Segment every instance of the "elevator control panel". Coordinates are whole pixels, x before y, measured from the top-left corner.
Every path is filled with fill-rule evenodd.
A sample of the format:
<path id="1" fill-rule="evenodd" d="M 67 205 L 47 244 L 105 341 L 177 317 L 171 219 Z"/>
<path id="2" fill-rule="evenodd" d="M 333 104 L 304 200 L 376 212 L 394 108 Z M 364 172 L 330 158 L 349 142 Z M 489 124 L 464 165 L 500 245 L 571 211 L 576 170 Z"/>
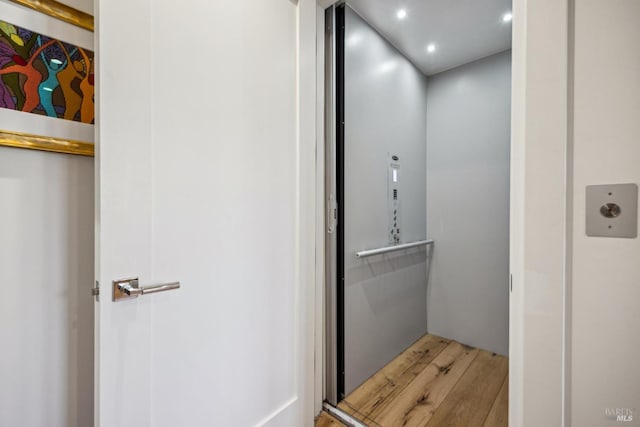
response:
<path id="1" fill-rule="evenodd" d="M 586 235 L 594 237 L 637 238 L 638 208 L 638 186 L 632 183 L 628 184 L 596 185 L 588 186 L 586 190 Z"/>
<path id="2" fill-rule="evenodd" d="M 388 193 L 387 198 L 388 220 L 388 227 L 387 231 L 389 243 L 392 245 L 400 244 L 401 240 L 401 233 L 402 229 L 401 224 L 401 202 L 400 204 L 402 194 L 400 186 L 400 160 L 398 156 L 394 154 L 389 154 L 388 169 Z"/>

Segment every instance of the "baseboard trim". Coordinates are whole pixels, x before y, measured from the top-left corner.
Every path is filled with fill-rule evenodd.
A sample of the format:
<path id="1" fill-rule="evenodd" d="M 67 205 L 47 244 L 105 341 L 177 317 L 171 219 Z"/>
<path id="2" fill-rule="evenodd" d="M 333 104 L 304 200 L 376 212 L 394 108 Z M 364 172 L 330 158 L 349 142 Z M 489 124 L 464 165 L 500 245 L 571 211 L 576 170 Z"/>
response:
<path id="1" fill-rule="evenodd" d="M 264 418 L 255 425 L 262 427 L 266 426 L 288 409 L 298 401 L 298 396 L 294 396 L 281 405 L 280 407 L 269 415 Z"/>

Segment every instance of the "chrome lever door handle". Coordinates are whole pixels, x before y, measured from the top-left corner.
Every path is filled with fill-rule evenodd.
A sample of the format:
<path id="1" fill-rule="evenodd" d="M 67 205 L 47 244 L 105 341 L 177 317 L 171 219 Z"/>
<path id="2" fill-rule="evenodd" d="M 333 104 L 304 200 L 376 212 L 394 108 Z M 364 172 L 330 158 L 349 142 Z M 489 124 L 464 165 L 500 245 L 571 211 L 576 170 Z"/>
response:
<path id="1" fill-rule="evenodd" d="M 138 278 L 133 278 L 129 279 L 124 279 L 113 281 L 113 301 L 118 301 L 126 299 L 135 298 L 142 295 L 157 293 L 180 288 L 180 282 L 174 282 L 163 284 L 150 286 L 140 287 Z"/>
<path id="2" fill-rule="evenodd" d="M 117 291 L 122 294 L 126 294 L 127 297 L 137 296 L 142 294 L 142 290 L 139 286 L 138 278 L 134 279 L 129 279 L 117 281 L 114 282 L 114 289 L 117 285 Z M 116 298 L 114 292 L 114 302 L 121 298 Z"/>

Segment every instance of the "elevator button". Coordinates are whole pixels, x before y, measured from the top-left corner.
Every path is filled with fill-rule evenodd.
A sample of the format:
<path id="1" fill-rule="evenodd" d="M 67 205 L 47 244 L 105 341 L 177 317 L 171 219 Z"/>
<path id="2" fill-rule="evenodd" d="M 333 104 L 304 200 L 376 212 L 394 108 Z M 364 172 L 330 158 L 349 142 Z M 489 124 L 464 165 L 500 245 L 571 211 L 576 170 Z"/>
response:
<path id="1" fill-rule="evenodd" d="M 606 203 L 600 208 L 600 212 L 604 217 L 609 218 L 615 218 L 621 215 L 621 210 L 620 206 L 614 203 Z"/>

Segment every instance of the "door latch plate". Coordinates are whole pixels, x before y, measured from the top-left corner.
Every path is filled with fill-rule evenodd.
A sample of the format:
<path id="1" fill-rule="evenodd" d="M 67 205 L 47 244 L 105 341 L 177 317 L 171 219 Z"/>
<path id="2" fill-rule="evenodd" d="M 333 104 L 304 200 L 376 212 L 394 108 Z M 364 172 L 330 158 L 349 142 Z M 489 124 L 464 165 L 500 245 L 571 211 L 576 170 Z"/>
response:
<path id="1" fill-rule="evenodd" d="M 96 280 L 95 283 L 95 287 L 93 287 L 91 291 L 92 295 L 93 296 L 95 297 L 95 301 L 98 302 L 101 300 L 99 299 L 100 293 L 100 285 L 99 281 Z"/>

